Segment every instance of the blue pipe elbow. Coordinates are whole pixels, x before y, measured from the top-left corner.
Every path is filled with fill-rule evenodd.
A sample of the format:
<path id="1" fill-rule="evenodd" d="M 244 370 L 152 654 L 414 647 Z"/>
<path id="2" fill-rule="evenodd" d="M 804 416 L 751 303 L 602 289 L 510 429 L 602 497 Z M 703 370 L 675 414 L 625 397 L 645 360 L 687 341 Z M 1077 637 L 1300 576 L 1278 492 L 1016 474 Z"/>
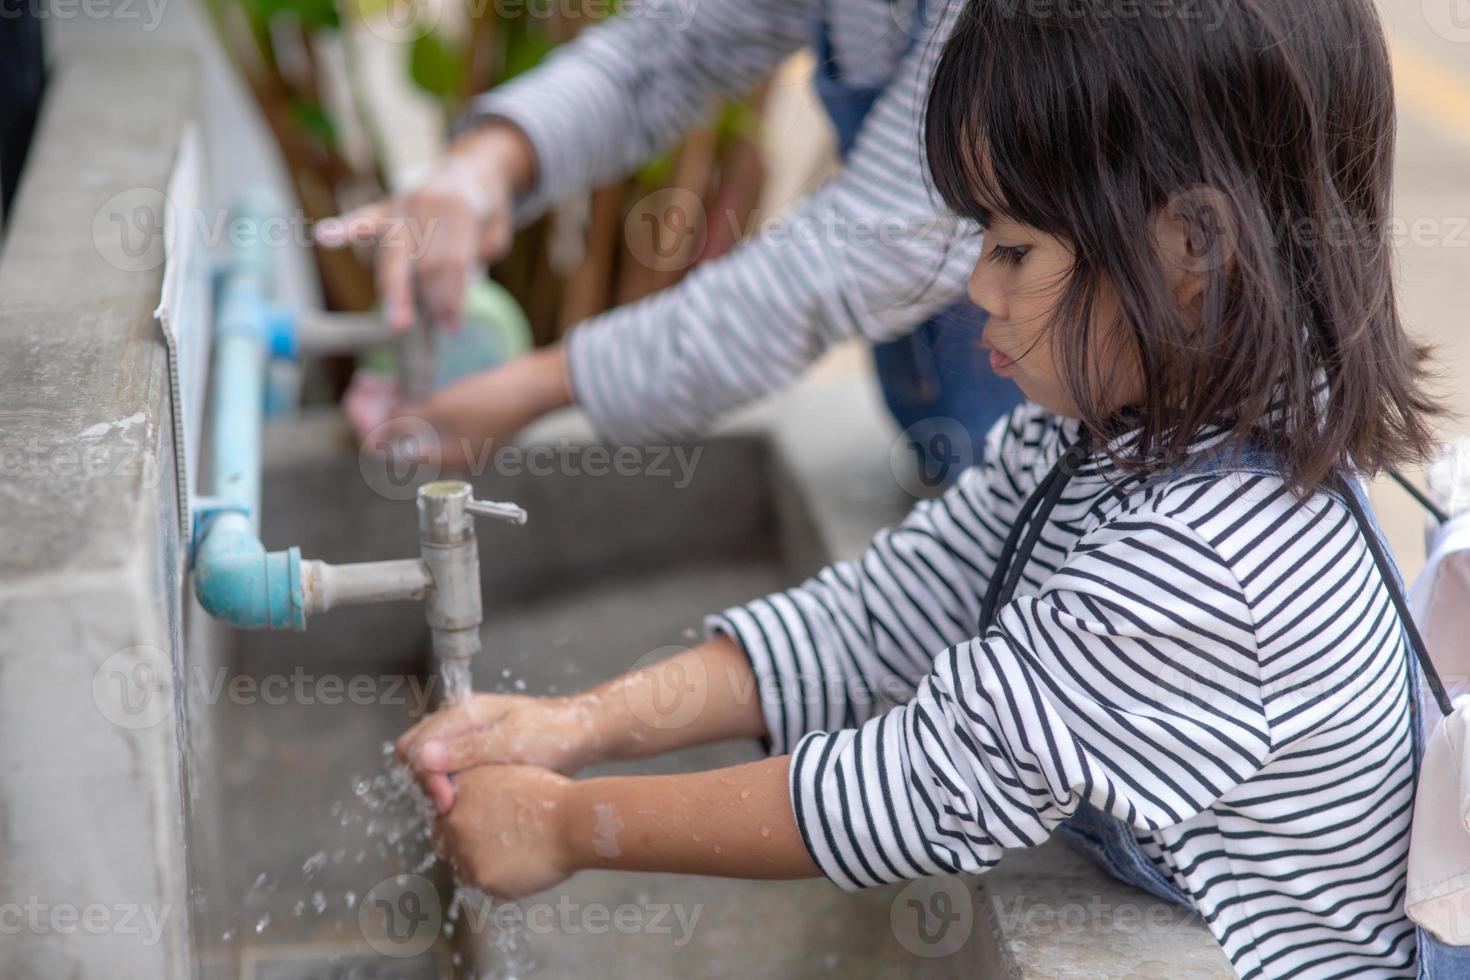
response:
<path id="1" fill-rule="evenodd" d="M 195 568 L 195 590 L 201 606 L 213 616 L 240 629 L 306 629 L 306 609 L 299 548 L 293 547 L 285 551 L 266 552 L 245 515 L 238 513 L 222 513 L 211 520 L 199 545 Z"/>

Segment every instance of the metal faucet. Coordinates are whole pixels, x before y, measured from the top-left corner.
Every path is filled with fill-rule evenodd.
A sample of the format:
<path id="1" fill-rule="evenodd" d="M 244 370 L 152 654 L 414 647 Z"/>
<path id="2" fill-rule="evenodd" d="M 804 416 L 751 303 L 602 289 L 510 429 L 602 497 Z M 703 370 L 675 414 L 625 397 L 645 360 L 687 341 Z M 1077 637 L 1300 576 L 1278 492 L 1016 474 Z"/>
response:
<path id="1" fill-rule="evenodd" d="M 307 617 L 340 606 L 418 599 L 426 600 L 426 616 L 431 632 L 433 654 L 440 660 L 467 664 L 480 650 L 480 629 L 483 619 L 479 573 L 478 547 L 474 527 L 475 516 L 488 517 L 516 524 L 526 524 L 527 513 L 516 504 L 474 500 L 470 484 L 459 481 L 437 481 L 421 486 L 416 494 L 421 558 L 336 565 L 317 560 L 303 560 L 301 566 Z"/>

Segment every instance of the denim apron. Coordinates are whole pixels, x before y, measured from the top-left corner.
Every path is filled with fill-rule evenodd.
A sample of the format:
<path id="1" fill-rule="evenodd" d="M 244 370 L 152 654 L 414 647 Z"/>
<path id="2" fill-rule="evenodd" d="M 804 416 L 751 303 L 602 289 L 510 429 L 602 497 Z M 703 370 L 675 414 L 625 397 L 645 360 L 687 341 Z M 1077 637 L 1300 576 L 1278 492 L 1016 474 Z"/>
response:
<path id="1" fill-rule="evenodd" d="M 1057 835 L 1116 878 L 1165 901 L 1193 909 L 1193 901 L 1148 858 L 1129 825 L 1083 801 L 1070 819 L 1058 826 Z M 1421 980 L 1470 980 L 1470 947 L 1453 947 L 1440 942 L 1422 928 L 1417 929 L 1417 977 Z M 1039 528 L 1034 528 L 1018 551 L 1020 528 L 1015 527 L 1003 548 L 980 621 L 983 633 L 1029 559 Z M 1023 506 L 1016 524 L 1047 520 L 1052 503 L 1088 453 L 1089 443 L 1081 441 L 1071 447 Z M 1160 483 L 1187 474 L 1236 473 L 1279 475 L 1279 470 L 1264 453 L 1247 448 L 1242 454 L 1222 453 L 1190 461 L 1181 471 L 1154 478 Z M 1414 650 L 1407 651 L 1411 700 L 1411 736 L 1416 780 L 1424 749 L 1420 696 L 1421 670 Z M 1383 554 L 1391 554 L 1360 482 L 1347 478 L 1346 485 L 1358 504 L 1360 532 L 1372 535 Z M 1403 584 L 1396 568 L 1389 566 L 1386 585 L 1403 597 Z"/>
<path id="2" fill-rule="evenodd" d="M 1421 980 L 1470 980 L 1470 947 L 1451 946 L 1440 941 L 1424 928 L 1416 928 L 1417 952 L 1417 977 Z M 1417 782 L 1425 748 L 1426 725 L 1421 715 L 1423 709 L 1422 686 L 1423 673 L 1416 652 L 1411 648 L 1408 652 L 1409 682 L 1411 693 L 1410 720 L 1415 782 Z M 1362 532 L 1372 534 L 1381 552 L 1386 556 L 1391 554 L 1387 540 L 1375 516 L 1362 484 L 1356 480 L 1347 480 L 1348 485 L 1368 526 L 1359 528 Z M 1396 591 L 1397 606 L 1406 611 L 1405 586 L 1396 566 L 1389 562 L 1386 570 L 1381 563 L 1379 569 L 1391 591 Z M 1423 641 L 1415 633 L 1406 638 L 1410 647 Z"/>
<path id="3" fill-rule="evenodd" d="M 978 343 L 987 316 L 984 310 L 964 300 L 936 314 L 905 338 L 874 344 L 874 362 L 888 408 L 903 430 L 927 419 L 954 419 L 969 433 L 973 456 L 957 455 L 927 439 L 915 440 L 925 474 L 935 475 L 937 483 L 950 484 L 967 462 L 980 462 L 989 428 L 1023 399 L 1014 383 L 993 373 Z M 841 78 L 829 35 L 828 4 L 843 0 L 821 0 L 813 30 L 813 47 L 817 58 L 814 87 L 836 131 L 839 149 L 844 160 L 851 150 L 866 119 L 887 85 L 855 85 Z M 909 34 L 909 51 L 923 34 L 926 0 L 918 0 Z"/>

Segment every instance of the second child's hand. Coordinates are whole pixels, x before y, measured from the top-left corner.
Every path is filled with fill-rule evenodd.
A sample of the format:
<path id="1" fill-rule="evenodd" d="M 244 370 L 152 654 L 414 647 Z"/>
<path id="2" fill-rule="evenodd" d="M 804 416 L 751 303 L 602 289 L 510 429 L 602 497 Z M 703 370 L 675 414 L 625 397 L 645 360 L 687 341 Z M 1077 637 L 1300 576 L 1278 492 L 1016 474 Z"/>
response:
<path id="1" fill-rule="evenodd" d="M 420 402 L 398 405 L 388 415 L 376 418 L 353 417 L 353 421 L 374 452 L 395 453 L 456 472 L 478 474 L 488 466 L 493 452 L 527 425 L 551 411 L 570 405 L 573 400 L 564 347 L 556 345 L 518 356 L 505 363 L 464 378 L 432 393 Z"/>
<path id="2" fill-rule="evenodd" d="M 418 279 L 429 312 L 439 324 L 458 325 L 470 277 L 480 265 L 498 260 L 508 251 L 512 236 L 511 205 L 515 194 L 528 190 L 535 181 L 536 164 L 530 143 L 517 127 L 497 119 L 458 138 L 432 172 L 412 189 L 317 224 L 314 235 L 321 246 L 332 248 L 353 244 L 373 244 L 377 290 L 391 330 L 405 331 L 414 321 L 413 281 Z"/>

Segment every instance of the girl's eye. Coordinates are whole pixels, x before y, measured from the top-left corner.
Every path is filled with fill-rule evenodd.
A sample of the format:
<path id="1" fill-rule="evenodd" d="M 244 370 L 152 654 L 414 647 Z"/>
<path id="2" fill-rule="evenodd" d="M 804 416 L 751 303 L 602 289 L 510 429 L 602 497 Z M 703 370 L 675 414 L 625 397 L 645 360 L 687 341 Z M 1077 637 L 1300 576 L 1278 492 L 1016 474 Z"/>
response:
<path id="1" fill-rule="evenodd" d="M 992 245 L 989 255 L 990 260 L 999 264 L 1009 266 L 1019 265 L 1029 251 L 1030 246 L 1010 246 Z"/>

